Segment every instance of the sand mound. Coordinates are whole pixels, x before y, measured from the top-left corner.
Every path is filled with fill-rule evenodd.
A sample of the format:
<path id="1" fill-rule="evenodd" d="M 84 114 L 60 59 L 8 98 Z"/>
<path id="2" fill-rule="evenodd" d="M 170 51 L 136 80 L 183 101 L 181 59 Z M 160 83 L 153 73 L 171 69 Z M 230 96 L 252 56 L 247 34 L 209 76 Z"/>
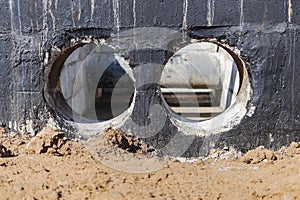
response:
<path id="1" fill-rule="evenodd" d="M 300 155 L 300 143 L 298 142 L 292 142 L 289 147 L 283 147 L 278 151 L 274 151 L 267 149 L 266 149 L 263 147 L 259 147 L 253 150 L 248 151 L 245 155 L 242 156 L 240 160 L 248 164 L 257 164 L 263 162 L 267 163 L 270 162 L 272 163 L 273 162 L 277 160 L 281 160 L 285 158 L 286 157 L 293 157 L 297 155 Z"/>
<path id="2" fill-rule="evenodd" d="M 112 128 L 113 127 L 109 127 L 104 130 L 104 134 L 112 144 L 122 149 L 132 153 L 139 153 L 141 154 L 151 152 L 154 150 L 152 149 L 141 140 L 132 136 L 124 134 L 120 130 Z"/>
<path id="3" fill-rule="evenodd" d="M 45 153 L 59 155 L 71 155 L 70 142 L 64 137 L 64 133 L 51 130 L 50 128 L 44 128 L 38 135 L 30 139 L 26 146 L 26 153 L 31 154 L 40 154 Z"/>
<path id="4" fill-rule="evenodd" d="M 262 147 L 252 150 L 243 155 L 230 147 L 219 150 L 212 150 L 210 156 L 191 162 L 180 162 L 176 159 L 165 161 L 148 155 L 147 147 L 140 141 L 125 135 L 113 128 L 107 129 L 105 134 L 100 134 L 90 141 L 80 142 L 66 139 L 63 133 L 46 128 L 35 137 L 26 136 L 3 132 L 0 137 L 0 193 L 2 199 L 141 199 L 270 199 L 297 199 L 300 195 L 299 173 L 300 157 L 300 144 L 295 142 L 287 147 L 283 147 L 278 151 L 269 150 Z"/>

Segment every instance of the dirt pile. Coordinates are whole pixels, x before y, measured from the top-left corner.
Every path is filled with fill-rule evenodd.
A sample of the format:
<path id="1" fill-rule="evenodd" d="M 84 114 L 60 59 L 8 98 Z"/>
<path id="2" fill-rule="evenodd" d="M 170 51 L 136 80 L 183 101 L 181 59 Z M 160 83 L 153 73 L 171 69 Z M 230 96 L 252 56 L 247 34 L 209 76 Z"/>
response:
<path id="1" fill-rule="evenodd" d="M 70 155 L 71 153 L 70 145 L 71 145 L 70 141 L 66 138 L 64 137 L 64 133 L 51 130 L 50 128 L 44 128 L 38 135 L 30 139 L 26 146 L 26 153 L 31 154 L 40 154 L 45 153 L 57 155 Z"/>
<path id="2" fill-rule="evenodd" d="M 0 137 L 0 157 L 16 156 L 26 154 L 52 154 L 56 156 L 71 155 L 71 147 L 74 143 L 65 137 L 64 138 L 65 134 L 62 132 L 55 131 L 49 128 L 45 128 L 34 137 L 26 135 L 21 135 L 13 133 L 7 133 L 2 130 L 2 133 Z"/>
<path id="3" fill-rule="evenodd" d="M 241 159 L 241 161 L 246 163 L 249 164 L 257 164 L 261 162 L 268 162 L 277 160 L 278 158 L 275 152 L 271 150 L 266 149 L 263 147 L 258 147 L 257 149 L 251 150 L 246 153 Z"/>
<path id="4" fill-rule="evenodd" d="M 201 160 L 205 161 L 210 159 L 215 161 L 220 160 L 238 160 L 242 155 L 242 153 L 238 151 L 231 147 L 224 147 L 222 150 L 218 149 L 214 149 L 210 150 L 210 154 L 206 157 Z"/>
<path id="5" fill-rule="evenodd" d="M 112 127 L 109 127 L 104 130 L 104 134 L 111 143 L 122 149 L 132 153 L 137 153 L 141 154 L 148 153 L 153 151 L 154 150 L 147 145 L 141 140 L 132 136 L 124 134 L 119 130 Z"/>
<path id="6" fill-rule="evenodd" d="M 262 162 L 269 163 L 273 163 L 274 161 L 281 160 L 287 157 L 293 157 L 299 155 L 300 155 L 300 143 L 298 142 L 292 142 L 289 147 L 283 147 L 279 150 L 277 151 L 273 151 L 265 148 L 261 146 L 253 150 L 248 151 L 245 155 L 242 156 L 240 160 L 248 164 L 257 164 Z"/>
<path id="7" fill-rule="evenodd" d="M 80 142 L 66 139 L 63 133 L 54 131 L 50 129 L 45 129 L 35 137 L 23 136 L 12 133 L 3 133 L 0 139 L 0 143 L 3 147 L 3 152 L 11 151 L 11 157 L 0 157 L 0 189 L 1 199 L 280 199 L 297 199 L 300 195 L 300 186 L 299 182 L 300 174 L 300 143 L 293 143 L 287 147 L 283 147 L 277 152 L 260 147 L 249 152 L 244 155 L 229 147 L 219 150 L 212 150 L 208 157 L 191 162 L 180 162 L 175 159 L 160 158 L 160 160 L 147 154 L 131 153 L 126 150 L 137 147 L 142 148 L 143 144 L 133 138 L 128 138 L 117 130 L 110 128 L 106 131 L 106 135 L 100 134 L 90 141 Z"/>

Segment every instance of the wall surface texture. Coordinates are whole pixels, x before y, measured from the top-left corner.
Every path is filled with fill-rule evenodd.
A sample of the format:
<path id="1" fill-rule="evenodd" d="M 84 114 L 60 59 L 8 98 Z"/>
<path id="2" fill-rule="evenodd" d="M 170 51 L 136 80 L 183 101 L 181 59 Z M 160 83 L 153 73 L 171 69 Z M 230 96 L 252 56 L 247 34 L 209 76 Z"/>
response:
<path id="1" fill-rule="evenodd" d="M 63 49 L 72 39 L 95 38 L 108 38 L 117 32 L 142 27 L 161 27 L 179 31 L 186 30 L 186 34 L 191 38 L 204 39 L 215 39 L 239 50 L 248 72 L 252 91 L 250 100 L 247 104 L 247 113 L 239 124 L 224 132 L 203 136 L 190 136 L 185 134 L 169 120 L 169 115 L 165 113 L 167 119 L 163 127 L 153 136 L 146 137 L 144 140 L 164 153 L 178 155 L 175 151 L 181 146 L 189 146 L 181 151 L 182 156 L 196 156 L 205 154 L 213 147 L 233 146 L 242 151 L 261 145 L 272 148 L 277 148 L 290 142 L 300 140 L 300 65 L 300 50 L 300 25 L 300 2 L 295 0 L 156 0 L 25 0 L 1 0 L 0 5 L 1 16 L 0 21 L 0 121 L 5 127 L 15 131 L 34 133 L 51 122 L 63 129 L 76 132 L 76 128 L 56 112 L 54 108 L 46 102 L 44 89 L 47 81 L 46 71 L 53 66 L 48 65 L 53 57 L 52 49 Z M 153 104 L 162 103 L 155 85 L 138 89 L 135 100 L 136 105 L 130 117 L 121 128 L 125 131 L 136 133 L 141 131 L 132 127 L 131 123 L 146 124 L 148 119 L 147 112 L 140 108 L 148 108 Z M 137 71 L 133 70 L 135 78 L 150 76 L 148 71 Z M 158 51 L 157 60 L 161 56 Z M 163 149 L 169 144 L 168 150 Z"/>

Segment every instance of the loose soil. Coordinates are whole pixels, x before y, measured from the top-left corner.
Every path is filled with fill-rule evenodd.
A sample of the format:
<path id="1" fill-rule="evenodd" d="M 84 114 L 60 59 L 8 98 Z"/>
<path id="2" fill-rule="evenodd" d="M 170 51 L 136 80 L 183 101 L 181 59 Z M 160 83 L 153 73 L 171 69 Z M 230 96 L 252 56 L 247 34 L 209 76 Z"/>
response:
<path id="1" fill-rule="evenodd" d="M 212 150 L 208 157 L 196 160 L 188 160 L 169 158 L 159 158 L 144 144 L 136 139 L 121 135 L 117 130 L 110 128 L 106 130 L 106 134 L 102 134 L 87 141 L 75 141 L 66 139 L 63 133 L 46 128 L 35 137 L 23 136 L 12 133 L 7 133 L 0 128 L 0 199 L 286 199 L 299 199 L 300 195 L 300 144 L 295 142 L 288 147 L 284 147 L 276 152 L 260 147 L 250 151 L 244 155 L 231 148 L 225 148 L 221 150 Z"/>

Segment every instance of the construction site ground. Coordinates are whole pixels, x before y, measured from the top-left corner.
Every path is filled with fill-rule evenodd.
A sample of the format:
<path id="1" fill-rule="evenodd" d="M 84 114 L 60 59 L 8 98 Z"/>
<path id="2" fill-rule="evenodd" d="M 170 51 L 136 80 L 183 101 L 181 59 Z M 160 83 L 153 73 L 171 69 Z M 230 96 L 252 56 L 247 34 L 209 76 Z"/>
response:
<path id="1" fill-rule="evenodd" d="M 118 147 L 116 143 L 121 136 L 101 135 L 90 141 L 70 140 L 62 133 L 46 128 L 34 137 L 12 133 L 8 133 L 1 129 L 0 142 L 0 199 L 278 199 L 291 200 L 300 198 L 300 144 L 295 142 L 287 147 L 283 147 L 278 151 L 273 151 L 260 147 L 243 154 L 229 147 L 221 150 L 212 150 L 209 156 L 205 158 L 191 160 L 189 159 L 163 158 L 157 157 L 143 149 L 143 145 L 133 141 L 125 143 L 139 146 L 138 151 L 131 153 Z"/>

